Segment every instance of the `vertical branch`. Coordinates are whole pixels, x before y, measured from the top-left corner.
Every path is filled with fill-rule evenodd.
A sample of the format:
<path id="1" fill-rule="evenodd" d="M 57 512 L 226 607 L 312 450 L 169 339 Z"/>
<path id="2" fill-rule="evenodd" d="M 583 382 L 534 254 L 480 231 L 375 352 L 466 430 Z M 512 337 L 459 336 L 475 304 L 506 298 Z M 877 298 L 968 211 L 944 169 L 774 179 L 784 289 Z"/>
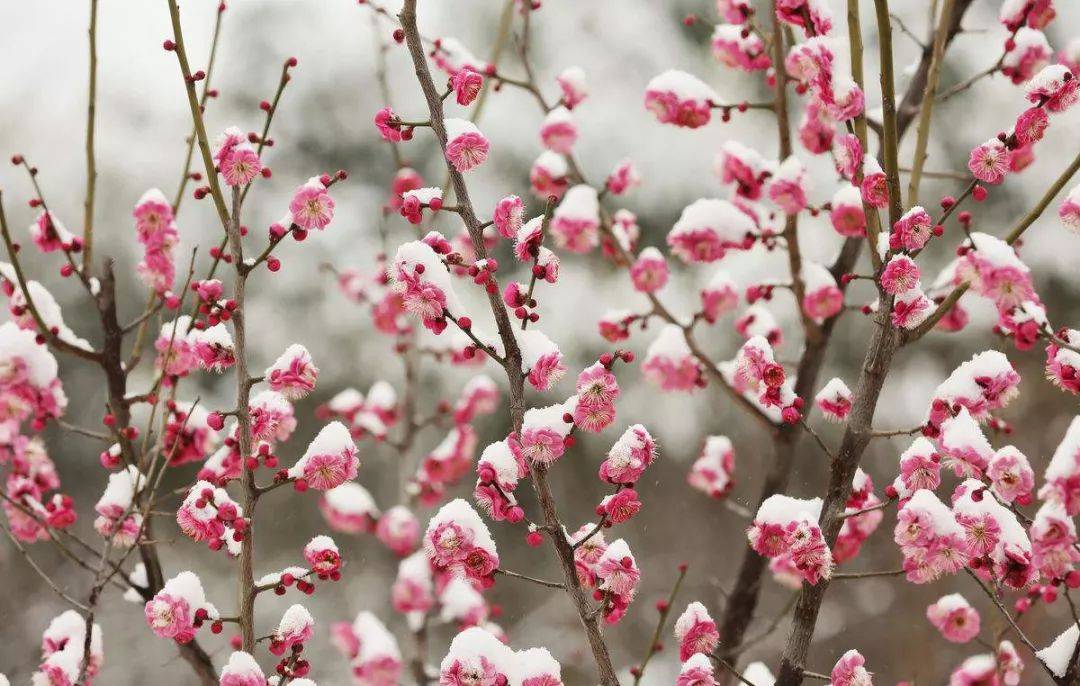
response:
<path id="1" fill-rule="evenodd" d="M 187 97 L 193 120 L 197 143 L 202 157 L 209 187 L 221 224 L 227 229 L 230 219 L 229 212 L 215 170 L 215 166 L 210 148 L 200 105 L 185 48 L 177 0 L 167 0 L 169 8 L 174 38 L 174 48 L 184 81 Z"/>
<path id="2" fill-rule="evenodd" d="M 871 436 L 873 416 L 900 337 L 891 320 L 893 298 L 880 290 L 881 306 L 876 316 L 876 323 L 861 371 L 850 414 L 836 459 L 832 463 L 828 487 L 819 524 L 827 545 L 833 546 L 843 523 L 843 511 L 852 487 L 852 479 Z M 891 27 L 887 0 L 874 0 L 881 44 L 880 65 L 883 102 L 884 155 L 889 197 L 890 224 L 898 220 L 902 214 L 897 156 L 898 129 L 893 76 L 893 63 Z M 815 585 L 804 584 L 794 612 L 792 627 L 782 658 L 776 686 L 796 686 L 802 683 L 805 673 L 805 663 L 821 606 L 829 585 L 829 579 L 822 579 Z"/>
<path id="3" fill-rule="evenodd" d="M 859 88 L 865 93 L 865 78 L 863 62 L 864 47 L 862 38 L 859 0 L 847 0 L 847 15 L 850 52 L 850 67 L 853 79 Z M 871 260 L 875 267 L 879 266 L 880 258 L 877 248 L 881 228 L 879 214 L 875 208 L 863 201 L 864 216 Z M 868 150 L 868 129 L 865 109 L 855 119 L 853 123 L 854 132 L 864 152 Z M 844 272 L 849 271 L 855 260 L 851 260 Z"/>
<path id="4" fill-rule="evenodd" d="M 932 113 L 946 44 L 949 25 L 955 4 L 954 0 L 945 0 L 934 39 L 932 55 L 925 89 L 922 100 L 916 137 L 916 146 L 912 163 L 912 172 L 909 180 L 908 197 L 909 204 L 914 205 L 918 204 L 919 189 L 926 159 Z"/>
<path id="5" fill-rule="evenodd" d="M 597 613 L 592 610 L 578 579 L 572 547 L 566 536 L 544 468 L 534 466 L 531 471 L 532 484 L 544 516 L 545 528 L 558 557 L 563 573 L 566 590 L 580 618 L 599 672 L 601 686 L 618 686 L 617 676 L 599 626 Z M 428 106 L 432 127 L 444 156 L 447 142 L 442 102 L 428 66 L 416 20 L 416 0 L 405 0 L 399 17 L 416 75 Z M 514 431 L 520 431 L 524 413 L 524 375 L 521 362 L 521 353 L 507 312 L 497 291 L 488 295 L 489 303 L 504 350 L 504 367 L 509 383 L 511 423 Z M 487 255 L 480 221 L 476 217 L 463 176 L 447 163 L 448 171 L 459 209 L 478 259 L 485 259 Z"/>
<path id="6" fill-rule="evenodd" d="M 249 268 L 244 262 L 240 223 L 241 187 L 232 187 L 232 211 L 226 229 L 230 250 L 236 271 L 233 296 L 236 303 L 232 316 L 237 394 L 235 412 L 237 423 L 238 448 L 243 466 L 244 516 L 249 523 L 244 532 L 239 563 L 239 598 L 240 602 L 239 619 L 244 651 L 251 653 L 255 647 L 254 608 L 257 592 L 254 580 L 254 516 L 259 493 L 255 482 L 254 472 L 247 463 L 247 459 L 252 453 L 252 435 L 249 397 L 252 384 L 246 357 L 246 282 Z"/>
<path id="7" fill-rule="evenodd" d="M 211 80 L 213 75 L 222 21 L 225 6 L 223 2 L 217 9 L 210 51 L 202 92 L 199 100 L 200 112 L 204 111 L 211 92 Z M 181 180 L 176 195 L 172 204 L 173 214 L 177 214 L 184 195 L 184 191 L 190 178 L 190 168 L 196 142 L 197 131 L 194 124 L 187 140 L 187 145 Z"/>
<path id="8" fill-rule="evenodd" d="M 787 77 L 783 67 L 785 55 L 784 26 L 776 17 L 776 0 L 772 1 L 773 24 L 772 37 L 773 62 L 776 66 L 774 109 L 777 122 L 778 146 L 778 156 L 780 164 L 793 153 L 787 103 Z M 792 282 L 792 290 L 801 319 L 806 339 L 817 338 L 820 333 L 819 328 L 805 311 L 803 304 L 805 293 L 805 285 L 803 280 L 801 251 L 798 238 L 798 215 L 790 214 L 785 216 L 785 224 L 783 232 Z"/>
<path id="9" fill-rule="evenodd" d="M 98 0 L 90 0 L 89 45 L 89 81 L 85 151 L 86 155 L 86 191 L 84 203 L 83 271 L 87 272 L 92 269 L 93 223 L 96 183 L 95 138 L 97 74 L 97 22 Z"/>

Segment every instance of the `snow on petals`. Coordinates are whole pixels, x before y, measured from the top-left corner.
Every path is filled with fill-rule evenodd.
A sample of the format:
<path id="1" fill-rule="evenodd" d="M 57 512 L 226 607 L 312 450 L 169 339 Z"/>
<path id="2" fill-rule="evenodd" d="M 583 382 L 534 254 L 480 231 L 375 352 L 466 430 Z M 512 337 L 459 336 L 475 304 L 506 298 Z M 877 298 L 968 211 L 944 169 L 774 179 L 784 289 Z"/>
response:
<path id="1" fill-rule="evenodd" d="M 317 490 L 327 491 L 355 478 L 359 467 L 359 460 L 356 447 L 348 428 L 340 422 L 334 421 L 324 427 L 309 445 L 305 453 L 288 472 L 288 477 L 300 481 Z"/>

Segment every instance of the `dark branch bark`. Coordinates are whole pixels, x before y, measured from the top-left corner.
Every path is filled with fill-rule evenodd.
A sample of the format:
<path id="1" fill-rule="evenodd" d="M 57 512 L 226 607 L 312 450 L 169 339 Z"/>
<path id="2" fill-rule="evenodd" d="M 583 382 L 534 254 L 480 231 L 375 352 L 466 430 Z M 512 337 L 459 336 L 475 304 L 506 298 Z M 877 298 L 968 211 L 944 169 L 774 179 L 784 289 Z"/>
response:
<path id="1" fill-rule="evenodd" d="M 545 470 L 534 466 L 531 471 L 532 484 L 543 512 L 545 527 L 556 553 L 563 573 L 566 590 L 583 626 L 598 670 L 600 683 L 604 686 L 618 686 L 617 676 L 601 632 L 597 615 L 591 608 L 577 576 L 572 547 L 565 534 Z M 444 155 L 447 143 L 442 100 L 433 80 L 426 58 L 416 19 L 416 0 L 406 0 L 399 17 L 418 81 L 428 106 L 433 131 Z M 504 349 L 503 365 L 509 382 L 511 422 L 515 432 L 520 430 L 525 409 L 524 392 L 524 376 L 521 363 L 521 355 L 509 316 L 497 292 L 488 294 L 489 302 Z M 475 214 L 464 177 L 448 163 L 447 167 L 459 211 L 479 260 L 486 259 L 487 253 L 484 243 L 482 224 Z"/>

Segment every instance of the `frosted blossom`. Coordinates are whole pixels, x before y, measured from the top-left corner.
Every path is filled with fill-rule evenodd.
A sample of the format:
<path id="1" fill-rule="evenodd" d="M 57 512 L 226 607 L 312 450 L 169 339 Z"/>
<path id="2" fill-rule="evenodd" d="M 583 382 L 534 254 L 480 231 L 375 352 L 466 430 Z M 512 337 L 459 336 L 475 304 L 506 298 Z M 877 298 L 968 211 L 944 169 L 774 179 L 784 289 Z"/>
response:
<path id="1" fill-rule="evenodd" d="M 600 468 L 599 475 L 602 480 L 615 484 L 632 485 L 640 478 L 644 471 L 657 457 L 656 443 L 643 425 L 636 424 L 629 427 L 610 449 Z"/>
<path id="2" fill-rule="evenodd" d="M 193 331 L 189 339 L 192 342 L 195 354 L 201 366 L 208 371 L 220 373 L 235 363 L 235 355 L 232 337 L 224 324 L 220 323 L 201 330 L 197 329 Z"/>
<path id="3" fill-rule="evenodd" d="M 267 680 L 255 659 L 248 653 L 241 651 L 236 651 L 231 654 L 226 665 L 222 668 L 220 682 L 220 686 L 263 686 Z"/>
<path id="4" fill-rule="evenodd" d="M 739 301 L 739 293 L 735 283 L 727 273 L 722 270 L 717 270 L 705 286 L 700 289 L 701 311 L 703 317 L 709 324 L 715 324 L 722 315 L 737 308 Z"/>
<path id="5" fill-rule="evenodd" d="M 318 490 L 329 490 L 355 478 L 359 465 L 357 450 L 350 433 L 343 423 L 334 421 L 325 426 L 311 442 L 304 454 L 288 472 L 290 478 L 302 480 L 309 486 Z"/>
<path id="6" fill-rule="evenodd" d="M 865 235 L 866 221 L 860 188 L 849 184 L 841 186 L 831 199 L 830 221 L 837 234 L 848 237 L 860 237 Z"/>
<path id="7" fill-rule="evenodd" d="M 448 651 L 440 665 L 440 684 L 447 686 L 470 686 L 474 684 L 490 684 L 507 683 L 516 666 L 512 649 L 505 645 L 489 632 L 481 628 L 471 627 L 457 634 L 452 641 Z"/>
<path id="8" fill-rule="evenodd" d="M 665 259 L 660 251 L 654 247 L 648 247 L 641 251 L 630 269 L 631 280 L 636 290 L 647 293 L 659 291 L 667 284 L 670 273 Z"/>
<path id="9" fill-rule="evenodd" d="M 1030 102 L 1043 105 L 1051 112 L 1061 112 L 1067 110 L 1075 104 L 1080 96 L 1080 84 L 1074 74 L 1064 65 L 1056 64 L 1043 67 L 1025 86 L 1027 98 Z"/>
<path id="10" fill-rule="evenodd" d="M 95 521 L 94 526 L 96 531 L 107 538 L 112 537 L 117 544 L 124 546 L 132 545 L 141 527 L 142 518 L 140 513 L 132 507 L 134 502 L 135 495 L 146 486 L 145 478 L 133 464 L 121 471 L 111 474 L 105 490 L 95 506 L 98 517 Z"/>
<path id="11" fill-rule="evenodd" d="M 580 253 L 587 252 L 598 245 L 599 209 L 598 195 L 595 189 L 587 185 L 579 184 L 568 189 L 560 204 L 554 211 L 549 229 L 555 241 L 556 245 L 571 252 Z"/>
<path id="12" fill-rule="evenodd" d="M 424 547 L 431 562 L 436 568 L 448 569 L 479 581 L 490 581 L 499 563 L 499 559 L 495 544 L 484 522 L 468 502 L 462 499 L 456 499 L 444 505 L 431 519 L 424 535 Z"/>
<path id="13" fill-rule="evenodd" d="M 685 661 L 675 682 L 675 686 L 716 686 L 717 682 L 714 675 L 711 661 L 707 655 L 697 653 Z M 744 673 L 743 677 L 755 685 L 764 684 L 764 686 L 771 686 L 771 682 L 751 681 Z"/>
<path id="14" fill-rule="evenodd" d="M 402 505 L 398 505 L 389 509 L 380 517 L 376 526 L 376 537 L 392 551 L 402 557 L 416 550 L 420 537 L 420 525 L 415 516 L 410 509 Z"/>
<path id="15" fill-rule="evenodd" d="M 761 504 L 747 533 L 752 548 L 761 555 L 776 559 L 781 559 L 791 566 L 792 571 L 810 584 L 815 584 L 823 578 L 830 578 L 834 564 L 832 555 L 817 524 L 823 501 L 819 498 L 803 500 L 777 494 L 768 498 Z"/>
<path id="16" fill-rule="evenodd" d="M 772 171 L 770 163 L 757 151 L 737 141 L 731 140 L 724 143 L 721 147 L 721 151 L 717 156 L 714 168 L 722 183 L 733 185 L 736 195 L 751 200 L 761 199 L 766 182 Z"/>
<path id="17" fill-rule="evenodd" d="M 991 460 L 987 475 L 991 482 L 991 487 L 997 497 L 1007 503 L 1029 500 L 1034 483 L 1034 475 L 1026 456 L 1013 446 L 1007 445 L 998 449 Z"/>
<path id="18" fill-rule="evenodd" d="M 701 452 L 693 464 L 687 478 L 689 484 L 694 488 L 714 498 L 720 498 L 727 494 L 734 485 L 734 464 L 735 456 L 730 440 L 724 436 L 708 436 Z"/>
<path id="19" fill-rule="evenodd" d="M 487 620 L 489 609 L 484 598 L 468 579 L 461 577 L 455 577 L 446 583 L 439 595 L 439 602 L 441 606 L 440 615 L 441 620 L 448 623 L 454 623 L 460 626 L 479 626 Z"/>
<path id="20" fill-rule="evenodd" d="M 753 221 L 731 203 L 725 200 L 701 199 L 687 205 L 667 236 L 667 242 L 673 253 L 688 263 L 710 263 L 724 257 L 728 251 L 745 249 L 752 240 L 755 229 Z"/>
<path id="21" fill-rule="evenodd" d="M 98 674 L 104 662 L 103 634 L 101 626 L 96 623 L 92 624 L 89 645 L 86 640 L 86 619 L 75 610 L 67 610 L 51 620 L 42 635 L 41 650 L 44 661 L 39 669 L 47 673 L 56 673 L 57 668 L 72 679 L 69 683 L 74 683 L 82 665 L 85 648 L 89 648 L 89 659 L 86 670 L 89 682 L 91 678 Z M 72 675 L 66 674 L 71 667 L 76 672 Z"/>
<path id="22" fill-rule="evenodd" d="M 758 71 L 767 69 L 771 64 L 771 60 L 767 52 L 763 39 L 757 33 L 744 31 L 742 26 L 735 24 L 718 24 L 715 28 L 711 40 L 712 52 L 717 61 L 726 66 L 747 71 Z"/>
<path id="23" fill-rule="evenodd" d="M 640 578 L 640 571 L 627 543 L 622 539 L 618 539 L 608 545 L 596 564 L 595 573 L 600 580 L 599 589 L 608 592 L 609 601 L 605 609 L 605 621 L 612 624 L 617 622 L 624 616 L 629 604 L 635 596 Z"/>
<path id="24" fill-rule="evenodd" d="M 533 192 L 537 197 L 546 198 L 553 195 L 557 198 L 561 197 L 566 191 L 568 184 L 569 167 L 564 157 L 550 150 L 544 150 L 534 162 L 530 170 L 530 184 Z"/>
<path id="25" fill-rule="evenodd" d="M 572 66 L 565 69 L 557 75 L 555 79 L 562 93 L 562 101 L 567 108 L 572 109 L 582 102 L 589 94 L 585 71 L 580 66 Z"/>
<path id="26" fill-rule="evenodd" d="M 340 648 L 348 647 L 344 652 L 350 661 L 355 683 L 367 686 L 395 686 L 399 683 L 403 665 L 402 657 L 396 640 L 393 635 L 378 618 L 371 612 L 364 611 L 359 613 L 352 623 L 337 623 L 330 628 Z M 347 640 L 344 644 L 338 639 L 343 637 Z"/>
<path id="27" fill-rule="evenodd" d="M 445 122 L 447 140 L 446 147 L 446 158 L 455 168 L 459 172 L 468 172 L 483 163 L 487 157 L 490 145 L 488 140 L 473 123 L 463 119 L 447 118 Z"/>
<path id="28" fill-rule="evenodd" d="M 972 476 L 981 477 L 985 472 L 993 455 L 993 450 L 978 424 L 967 410 L 962 407 L 956 416 L 946 419 L 941 426 L 941 435 L 938 442 L 941 452 L 946 458 L 946 464 L 952 467 L 957 476 Z"/>
<path id="29" fill-rule="evenodd" d="M 698 128 L 710 122 L 712 105 L 723 103 L 721 99 L 713 89 L 695 76 L 682 71 L 670 69 L 653 78 L 646 86 L 645 95 L 645 107 L 656 117 L 659 122 L 689 128 Z"/>
<path id="30" fill-rule="evenodd" d="M 985 554 L 993 566 L 994 575 L 1009 588 L 1021 591 L 1038 579 L 1039 573 L 1032 561 L 1032 545 L 1027 533 L 1014 513 L 991 496 L 981 482 L 974 479 L 968 479 L 957 487 L 953 495 L 953 508 L 956 519 L 965 530 L 967 552 L 973 557 Z"/>
<path id="31" fill-rule="evenodd" d="M 212 604 L 207 603 L 201 582 L 193 572 L 185 571 L 166 581 L 163 587 L 145 606 L 145 616 L 148 626 L 160 637 L 173 639 L 179 643 L 187 643 L 193 639 L 196 631 L 196 620 L 200 617 L 215 619 L 219 616 L 216 609 Z"/>
<path id="32" fill-rule="evenodd" d="M 406 614 L 411 624 L 416 619 L 423 620 L 423 616 L 434 606 L 434 580 L 430 564 L 424 551 L 417 551 L 399 562 L 397 576 L 391 589 L 391 598 L 395 611 Z"/>
<path id="33" fill-rule="evenodd" d="M 1013 38 L 1014 48 L 1006 53 L 1002 61 L 1002 73 L 1010 78 L 1014 84 L 1023 83 L 1028 80 L 1049 63 L 1052 54 L 1052 50 L 1046 36 L 1040 31 L 1031 28 L 1023 27 L 1018 30 Z"/>
<path id="34" fill-rule="evenodd" d="M 565 451 L 564 441 L 573 425 L 564 419 L 568 414 L 572 419 L 578 398 L 574 396 L 565 402 L 541 408 L 531 408 L 525 412 L 520 436 L 517 439 L 522 456 L 531 463 L 539 465 L 548 465 L 560 458 Z"/>
<path id="35" fill-rule="evenodd" d="M 1025 24 L 1033 28 L 1043 28 L 1053 20 L 1056 15 L 1053 5 L 1053 0 L 1006 0 L 1002 3 L 999 13 L 999 21 L 1008 29 L 1012 31 Z"/>
<path id="36" fill-rule="evenodd" d="M 734 323 L 737 332 L 746 339 L 763 338 L 771 345 L 781 345 L 783 338 L 783 333 L 779 323 L 771 311 L 760 301 L 747 307 Z"/>
<path id="37" fill-rule="evenodd" d="M 313 637 L 315 621 L 311 614 L 303 605 L 293 604 L 283 614 L 277 628 L 273 633 L 269 649 L 272 654 L 280 655 L 295 645 L 302 645 Z"/>
<path id="38" fill-rule="evenodd" d="M 272 365 L 265 370 L 264 375 L 271 389 L 280 393 L 290 400 L 294 401 L 305 396 L 313 390 L 318 373 L 318 369 L 314 364 L 310 354 L 305 347 L 299 344 L 292 344 L 282 353 Z"/>
<path id="39" fill-rule="evenodd" d="M 856 650 L 852 649 L 848 651 L 838 660 L 830 674 L 831 678 L 830 686 L 871 686 L 871 675 L 865 668 L 865 658 Z"/>
<path id="40" fill-rule="evenodd" d="M 815 397 L 815 404 L 822 412 L 826 419 L 839 422 L 844 420 L 850 412 L 852 403 L 852 393 L 845 383 L 840 378 L 833 378 L 823 386 Z"/>
<path id="41" fill-rule="evenodd" d="M 420 318 L 425 327 L 437 335 L 446 329 L 447 323 L 445 316 L 447 312 L 459 317 L 465 314 L 453 288 L 450 275 L 439 256 L 426 242 L 412 241 L 399 247 L 393 263 L 393 289 L 401 294 L 406 311 Z"/>
<path id="42" fill-rule="evenodd" d="M 702 373 L 687 343 L 682 328 L 673 324 L 668 324 L 661 329 L 659 334 L 648 347 L 642 366 L 642 371 L 649 380 L 665 391 L 689 391 L 697 387 L 703 382 Z"/>
<path id="43" fill-rule="evenodd" d="M 712 619 L 704 605 L 696 601 L 689 604 L 682 614 L 677 619 L 674 626 L 674 635 L 679 644 L 679 656 L 681 661 L 685 662 L 697 653 L 709 654 L 715 649 L 719 641 L 719 635 L 716 624 Z"/>
<path id="44" fill-rule="evenodd" d="M 543 391 L 549 390 L 564 376 L 567 369 L 565 365 L 562 353 L 554 342 L 539 330 L 534 328 L 517 332 L 517 338 L 522 357 L 522 370 L 530 384 L 538 390 Z"/>
<path id="45" fill-rule="evenodd" d="M 578 135 L 577 125 L 573 115 L 566 106 L 558 106 L 551 110 L 545 117 L 540 126 L 540 137 L 543 144 L 546 148 L 560 154 L 567 154 L 571 152 Z"/>
<path id="46" fill-rule="evenodd" d="M 961 594 L 956 593 L 939 598 L 936 602 L 927 608 L 927 616 L 930 621 L 946 640 L 956 643 L 965 643 L 970 641 L 978 635 L 980 627 L 980 618 L 978 613 Z"/>
<path id="47" fill-rule="evenodd" d="M 899 545 L 904 556 L 904 569 L 908 580 L 914 583 L 929 583 L 942 575 L 956 573 L 966 564 L 967 558 L 963 551 L 966 547 L 964 529 L 957 521 L 952 511 L 940 501 L 931 490 L 921 489 L 914 492 L 899 510 L 897 523 L 894 532 L 894 541 Z"/>
<path id="48" fill-rule="evenodd" d="M 801 274 L 805 290 L 802 306 L 804 313 L 816 322 L 820 323 L 829 318 L 834 316 L 842 309 L 844 296 L 835 279 L 826 267 L 818 263 L 807 260 L 803 262 Z"/>
<path id="49" fill-rule="evenodd" d="M 1038 493 L 1038 497 L 1046 502 L 1058 504 L 1065 508 L 1070 517 L 1080 514 L 1080 417 L 1074 417 L 1061 441 L 1057 447 L 1044 473 L 1045 483 Z"/>
<path id="50" fill-rule="evenodd" d="M 808 201 L 807 197 L 811 189 L 810 181 L 803 163 L 796 156 L 790 156 L 781 163 L 769 181 L 768 192 L 770 200 L 788 215 L 794 215 L 806 208 Z"/>
<path id="51" fill-rule="evenodd" d="M 1060 206 L 1058 215 L 1062 223 L 1066 228 L 1075 233 L 1080 233 L 1080 184 L 1072 188 Z"/>

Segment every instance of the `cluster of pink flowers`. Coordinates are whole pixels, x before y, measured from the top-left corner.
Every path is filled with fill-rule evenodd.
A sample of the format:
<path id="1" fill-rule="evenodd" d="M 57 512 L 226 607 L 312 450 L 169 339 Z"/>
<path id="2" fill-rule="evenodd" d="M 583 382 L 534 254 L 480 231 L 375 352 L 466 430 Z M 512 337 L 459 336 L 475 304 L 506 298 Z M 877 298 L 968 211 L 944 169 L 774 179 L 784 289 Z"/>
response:
<path id="1" fill-rule="evenodd" d="M 718 62 L 725 66 L 749 72 L 767 70 L 772 63 L 764 41 L 761 36 L 738 24 L 717 24 L 711 38 L 711 47 L 713 55 Z"/>
<path id="2" fill-rule="evenodd" d="M 263 686 L 266 682 L 266 677 L 251 654 L 241 651 L 231 653 L 227 662 L 221 671 L 220 686 Z"/>
<path id="3" fill-rule="evenodd" d="M 729 365 L 734 388 L 751 398 L 763 408 L 775 410 L 782 421 L 793 424 L 799 422 L 803 400 L 795 395 L 783 366 L 775 361 L 772 346 L 762 337 L 754 336 L 744 343 L 733 362 Z"/>
<path id="4" fill-rule="evenodd" d="M 355 683 L 359 686 L 396 686 L 399 682 L 403 667 L 403 660 L 395 637 L 372 612 L 364 611 L 358 614 L 353 622 L 336 622 L 330 626 L 331 637 L 336 646 L 349 661 Z"/>
<path id="5" fill-rule="evenodd" d="M 278 472 L 280 476 L 296 480 L 296 484 L 301 490 L 308 487 L 323 491 L 327 491 L 350 481 L 356 477 L 359 465 L 357 450 L 348 429 L 344 424 L 335 421 L 327 424 L 311 442 L 302 457 L 285 474 Z"/>
<path id="6" fill-rule="evenodd" d="M 702 370 L 685 339 L 684 331 L 678 325 L 668 324 L 661 329 L 659 334 L 648 347 L 641 368 L 646 378 L 664 391 L 690 391 L 706 385 Z"/>
<path id="7" fill-rule="evenodd" d="M 145 605 L 144 611 L 146 622 L 156 635 L 162 638 L 172 639 L 179 643 L 188 643 L 194 638 L 197 631 L 207 620 L 214 622 L 219 621 L 219 614 L 215 606 L 207 602 L 201 582 L 197 575 L 189 571 L 185 571 L 166 581 L 162 589 L 150 600 Z"/>
<path id="8" fill-rule="evenodd" d="M 103 637 L 101 626 L 96 623 L 92 624 L 89 644 L 87 640 L 87 620 L 76 610 L 67 610 L 52 619 L 43 633 L 41 643 L 42 660 L 30 681 L 36 686 L 72 686 L 77 683 L 92 684 L 94 678 L 100 671 L 104 662 Z M 88 643 L 89 648 L 84 681 L 79 681 L 82 672 L 85 649 Z"/>
<path id="9" fill-rule="evenodd" d="M 545 648 L 533 648 L 521 651 L 515 651 L 490 632 L 482 628 L 473 627 L 465 630 L 455 636 L 439 668 L 439 683 L 445 686 L 470 686 L 474 684 L 519 684 L 523 686 L 562 686 L 561 667 Z"/>
<path id="10" fill-rule="evenodd" d="M 721 259 L 730 251 L 748 249 L 755 241 L 756 227 L 751 216 L 729 201 L 714 199 L 700 199 L 684 208 L 679 219 L 668 233 L 667 242 L 673 254 L 687 263 L 710 263 Z"/>
<path id="11" fill-rule="evenodd" d="M 95 510 L 98 515 L 94 523 L 95 530 L 104 537 L 111 540 L 118 546 L 126 547 L 134 544 L 142 530 L 142 513 L 133 510 L 135 495 L 146 486 L 145 478 L 134 465 L 129 465 L 126 469 L 110 474 L 108 483 L 104 492 L 95 506 Z"/>
<path id="12" fill-rule="evenodd" d="M 269 650 L 272 654 L 280 656 L 297 646 L 301 648 L 313 637 L 315 621 L 311 614 L 303 605 L 295 604 L 286 609 L 282 616 L 276 629 L 270 637 Z"/>
<path id="13" fill-rule="evenodd" d="M 874 509 L 883 503 L 876 495 L 872 479 L 859 467 L 853 478 L 852 492 L 845 504 L 845 519 L 832 550 L 834 559 L 838 564 L 852 559 L 858 555 L 862 545 L 877 528 L 884 519 L 884 515 L 880 509 Z"/>
<path id="14" fill-rule="evenodd" d="M 831 576 L 833 569 L 833 557 L 817 523 L 822 505 L 821 499 L 802 500 L 778 494 L 768 497 L 760 506 L 747 533 L 752 548 L 759 554 L 771 558 L 774 570 L 787 570 L 813 585 Z"/>
<path id="15" fill-rule="evenodd" d="M 735 454 L 730 440 L 724 436 L 709 436 L 705 440 L 702 450 L 692 466 L 687 478 L 690 486 L 713 498 L 721 498 L 728 494 L 734 486 Z"/>
<path id="16" fill-rule="evenodd" d="M 722 103 L 721 99 L 713 89 L 695 76 L 685 72 L 671 69 L 655 77 L 646 85 L 644 105 L 656 118 L 660 123 L 689 128 L 698 128 L 710 122 L 713 107 Z"/>
<path id="17" fill-rule="evenodd" d="M 1001 183 L 1008 174 L 1021 171 L 1028 166 L 1033 156 L 1032 149 L 1035 143 L 1042 139 L 1050 121 L 1047 113 L 1056 114 L 1066 111 L 1080 99 L 1080 84 L 1067 66 L 1060 64 L 1047 65 L 1052 52 L 1046 39 L 1040 31 L 1025 27 L 1018 30 L 1011 40 L 1002 62 L 1003 71 L 1017 84 L 1024 83 L 1026 98 L 1033 106 L 1018 116 L 1011 134 L 1003 133 L 975 147 L 970 154 L 968 167 L 974 177 L 980 181 L 993 185 Z"/>
<path id="18" fill-rule="evenodd" d="M 181 531 L 196 542 L 205 542 L 210 549 L 217 550 L 224 548 L 234 556 L 238 554 L 248 523 L 244 518 L 242 509 L 224 489 L 205 481 L 198 481 L 189 490 L 187 495 L 176 511 L 176 519 Z"/>
<path id="19" fill-rule="evenodd" d="M 0 325 L 0 402 L 0 424 L 16 427 L 28 420 L 36 430 L 41 430 L 49 419 L 62 416 L 67 404 L 67 398 L 58 375 L 59 368 L 55 357 L 43 346 L 39 344 L 34 333 L 11 322 Z"/>
<path id="20" fill-rule="evenodd" d="M 478 440 L 475 431 L 470 424 L 462 423 L 452 428 L 440 443 L 422 459 L 413 483 L 421 502 L 429 505 L 436 504 L 445 493 L 448 486 L 459 480 L 470 471 Z"/>
<path id="21" fill-rule="evenodd" d="M 720 638 L 717 626 L 702 603 L 696 601 L 689 604 L 676 621 L 674 628 L 674 635 L 679 644 L 679 660 L 685 663 L 693 656 L 697 654 L 709 655 L 716 647 Z"/>
<path id="22" fill-rule="evenodd" d="M 450 569 L 487 585 L 493 584 L 495 571 L 500 563 L 495 544 L 486 525 L 466 500 L 456 499 L 442 506 L 429 522 L 424 538 L 424 548 L 432 564 L 438 569 Z"/>
<path id="23" fill-rule="evenodd" d="M 245 186 L 251 183 L 261 172 L 265 175 L 269 176 L 269 169 L 264 170 L 261 160 L 249 141 L 249 137 L 244 135 L 238 127 L 229 127 L 222 133 L 217 142 L 214 157 L 217 169 L 228 186 L 236 187 Z M 250 138 L 255 139 L 254 134 Z"/>
<path id="24" fill-rule="evenodd" d="M 136 270 L 144 284 L 161 294 L 167 295 L 175 280 L 175 268 L 173 250 L 180 239 L 172 207 L 161 191 L 155 188 L 146 192 L 137 203 L 133 211 L 137 238 L 144 248 L 144 255 Z"/>
<path id="25" fill-rule="evenodd" d="M 971 360 L 962 363 L 933 392 L 924 432 L 931 437 L 939 434 L 943 421 L 958 414 L 965 409 L 973 419 L 986 421 L 992 412 L 1006 407 L 1019 393 L 1018 386 L 1021 378 L 1004 354 L 998 351 L 984 351 L 973 356 Z"/>
<path id="26" fill-rule="evenodd" d="M 979 614 L 961 594 L 955 593 L 942 597 L 928 607 L 926 613 L 929 620 L 947 641 L 957 643 L 967 643 L 973 639 L 979 634 L 981 621 Z"/>
<path id="27" fill-rule="evenodd" d="M 641 573 L 627 543 L 621 538 L 607 544 L 599 532 L 593 533 L 596 528 L 586 525 L 569 538 L 576 547 L 574 552 L 579 580 L 584 588 L 593 588 L 594 599 L 602 603 L 605 621 L 612 624 L 621 620 L 636 595 Z"/>

